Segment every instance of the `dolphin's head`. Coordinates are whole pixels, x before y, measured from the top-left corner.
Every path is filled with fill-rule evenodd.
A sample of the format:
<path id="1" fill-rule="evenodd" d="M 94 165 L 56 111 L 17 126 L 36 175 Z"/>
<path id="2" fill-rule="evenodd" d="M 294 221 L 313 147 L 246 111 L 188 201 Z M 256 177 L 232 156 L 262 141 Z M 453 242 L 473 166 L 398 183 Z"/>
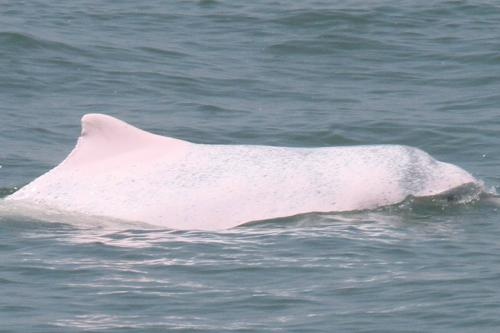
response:
<path id="1" fill-rule="evenodd" d="M 424 188 L 420 191 L 419 196 L 444 196 L 449 202 L 459 201 L 463 197 L 472 193 L 478 194 L 484 190 L 484 184 L 462 168 L 452 164 L 436 161 L 436 164 L 432 171 L 428 175 Z"/>

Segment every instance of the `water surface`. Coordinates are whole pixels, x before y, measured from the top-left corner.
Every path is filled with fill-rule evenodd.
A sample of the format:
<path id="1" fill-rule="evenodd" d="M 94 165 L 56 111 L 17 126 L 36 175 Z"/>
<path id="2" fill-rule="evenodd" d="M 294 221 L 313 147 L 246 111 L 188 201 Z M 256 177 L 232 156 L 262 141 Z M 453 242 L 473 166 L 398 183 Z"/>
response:
<path id="1" fill-rule="evenodd" d="M 84 113 L 99 112 L 109 114 L 156 133 L 201 143 L 260 144 L 301 147 L 396 143 L 419 147 L 441 160 L 460 165 L 493 188 L 499 186 L 500 76 L 499 35 L 500 6 L 490 1 L 438 1 L 419 3 L 408 1 L 230 1 L 110 2 L 42 0 L 26 3 L 8 1 L 0 4 L 0 196 L 6 195 L 58 164 L 72 148 L 80 131 L 79 120 Z M 100 221 L 58 220 L 25 218 L 5 213 L 0 217 L 0 332 L 270 332 L 439 332 L 496 331 L 500 309 L 500 232 L 497 207 L 481 201 L 453 206 L 445 203 L 409 204 L 374 211 L 345 214 L 307 214 L 215 233 L 160 230 Z"/>

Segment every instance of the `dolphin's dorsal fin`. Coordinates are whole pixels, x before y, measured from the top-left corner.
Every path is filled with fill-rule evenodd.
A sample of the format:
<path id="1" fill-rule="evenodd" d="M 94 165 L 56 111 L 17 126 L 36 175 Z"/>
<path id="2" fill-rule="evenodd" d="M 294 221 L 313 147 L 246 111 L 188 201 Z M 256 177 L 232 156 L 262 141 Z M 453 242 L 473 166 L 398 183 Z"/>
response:
<path id="1" fill-rule="evenodd" d="M 66 166 L 72 166 L 93 163 L 97 161 L 114 157 L 130 152 L 155 147 L 160 151 L 163 151 L 176 150 L 189 142 L 157 135 L 137 128 L 125 122 L 108 115 L 100 114 L 86 114 L 81 118 L 82 130 L 76 146 L 63 163 Z"/>

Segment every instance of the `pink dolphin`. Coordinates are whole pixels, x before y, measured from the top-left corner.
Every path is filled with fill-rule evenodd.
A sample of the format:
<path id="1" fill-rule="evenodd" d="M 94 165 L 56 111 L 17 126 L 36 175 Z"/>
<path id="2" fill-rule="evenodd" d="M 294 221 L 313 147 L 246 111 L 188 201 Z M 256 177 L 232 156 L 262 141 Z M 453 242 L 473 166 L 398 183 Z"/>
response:
<path id="1" fill-rule="evenodd" d="M 419 149 L 405 146 L 389 145 L 312 148 L 297 148 L 243 145 L 215 145 L 199 144 L 157 135 L 141 130 L 110 116 L 99 114 L 87 114 L 82 119 L 82 133 L 74 149 L 63 162 L 7 198 L 7 202 L 17 201 L 57 210 L 143 222 L 165 228 L 209 230 L 230 228 L 247 222 L 295 215 L 310 212 L 338 212 L 371 209 L 401 202 L 410 196 L 425 197 L 447 193 L 466 184 L 480 184 L 474 177 L 459 167 L 438 161 Z"/>

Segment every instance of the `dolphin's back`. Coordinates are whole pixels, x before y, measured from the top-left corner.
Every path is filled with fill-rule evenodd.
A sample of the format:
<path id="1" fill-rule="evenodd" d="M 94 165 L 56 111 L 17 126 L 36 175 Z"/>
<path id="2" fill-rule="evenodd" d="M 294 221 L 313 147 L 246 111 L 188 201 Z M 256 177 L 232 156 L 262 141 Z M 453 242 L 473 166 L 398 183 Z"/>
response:
<path id="1" fill-rule="evenodd" d="M 246 222 L 288 216 L 310 212 L 328 212 L 370 209 L 403 201 L 408 196 L 431 196 L 476 181 L 470 174 L 453 165 L 437 161 L 426 153 L 416 148 L 393 145 L 311 148 L 296 148 L 240 145 L 211 145 L 197 144 L 156 135 L 143 131 L 109 116 L 99 115 L 86 115 L 82 121 L 82 135 L 72 153 L 58 166 L 12 195 L 6 200 L 20 200 L 58 209 L 144 222 L 175 229 L 218 229 L 232 227 Z"/>

